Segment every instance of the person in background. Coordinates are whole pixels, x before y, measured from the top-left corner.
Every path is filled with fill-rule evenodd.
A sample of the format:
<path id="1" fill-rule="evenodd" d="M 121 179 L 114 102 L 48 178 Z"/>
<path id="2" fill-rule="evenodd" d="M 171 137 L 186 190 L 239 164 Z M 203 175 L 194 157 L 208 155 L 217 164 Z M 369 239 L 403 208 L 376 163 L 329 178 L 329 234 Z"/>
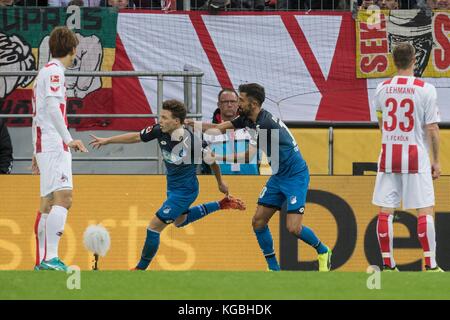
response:
<path id="1" fill-rule="evenodd" d="M 244 153 L 251 148 L 252 139 L 247 129 L 243 128 L 235 131 L 231 130 L 221 135 L 210 135 L 204 134 L 204 139 L 209 145 L 212 150 L 220 161 L 218 161 L 223 174 L 234 174 L 259 175 L 259 170 L 256 153 L 247 161 L 240 161 L 240 163 L 234 161 L 234 154 Z M 230 88 L 224 88 L 219 92 L 217 105 L 218 107 L 214 113 L 212 122 L 217 124 L 232 120 L 238 116 L 238 95 L 234 89 Z M 227 155 L 229 159 L 227 160 Z"/>

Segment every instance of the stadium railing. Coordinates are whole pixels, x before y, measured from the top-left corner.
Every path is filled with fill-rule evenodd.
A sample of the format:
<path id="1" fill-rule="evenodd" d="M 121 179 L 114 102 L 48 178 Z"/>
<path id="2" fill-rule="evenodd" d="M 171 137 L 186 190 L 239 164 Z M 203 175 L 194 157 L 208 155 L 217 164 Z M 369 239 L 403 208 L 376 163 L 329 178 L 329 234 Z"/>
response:
<path id="1" fill-rule="evenodd" d="M 157 114 L 67 114 L 67 118 L 157 118 L 162 108 L 164 92 L 163 90 L 165 77 L 183 77 L 184 101 L 188 111 L 194 111 L 194 113 L 188 113 L 187 117 L 191 118 L 202 119 L 202 82 L 203 72 L 197 71 L 167 71 L 163 72 L 141 71 L 109 71 L 79 72 L 66 72 L 67 76 L 123 77 L 151 77 L 157 79 Z M 160 149 L 156 147 L 157 155 L 152 157 L 73 157 L 73 161 L 158 161 L 158 174 L 163 173 L 163 167 L 162 158 L 160 154 Z M 36 76 L 39 71 L 1 71 L 0 77 Z M 32 114 L 0 114 L 0 118 L 31 118 Z M 14 157 L 14 161 L 31 161 L 31 157 Z M 195 83 L 195 107 L 193 104 L 193 83 Z"/>

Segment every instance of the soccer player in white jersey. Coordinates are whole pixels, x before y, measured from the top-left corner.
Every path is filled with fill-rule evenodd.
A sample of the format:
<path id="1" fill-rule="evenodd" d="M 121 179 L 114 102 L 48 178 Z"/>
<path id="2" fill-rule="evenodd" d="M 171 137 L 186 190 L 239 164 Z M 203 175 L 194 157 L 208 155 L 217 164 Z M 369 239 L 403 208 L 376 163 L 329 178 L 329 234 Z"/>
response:
<path id="1" fill-rule="evenodd" d="M 35 225 L 36 243 L 36 253 L 35 270 L 55 270 L 66 271 L 66 265 L 59 259 L 58 252 L 59 240 L 63 233 L 68 211 L 72 203 L 72 172 L 70 147 L 76 151 L 88 152 L 81 140 L 73 140 L 67 128 L 65 78 L 64 73 L 65 69 L 73 64 L 78 43 L 76 35 L 66 27 L 57 27 L 50 33 L 49 46 L 52 58 L 39 72 L 34 82 L 32 99 L 33 109 L 33 123 L 32 130 L 34 151 L 32 163 L 32 174 L 40 174 L 40 209 L 37 214 Z"/>
<path id="2" fill-rule="evenodd" d="M 372 203 L 380 207 L 377 226 L 377 236 L 383 260 L 383 270 L 398 271 L 393 255 L 393 213 L 402 201 L 404 209 L 416 209 L 418 216 L 417 234 L 424 252 L 425 266 L 426 271 L 442 272 L 436 262 L 436 245 L 434 219 L 433 219 L 435 200 L 433 184 L 433 179 L 439 178 L 441 172 L 439 160 L 439 127 L 440 117 L 436 101 L 437 97 L 435 86 L 414 77 L 415 53 L 414 47 L 408 43 L 401 43 L 393 49 L 393 58 L 398 71 L 396 76 L 379 84 L 374 97 L 374 101 L 382 134 L 382 148 L 378 163 L 378 169 Z M 431 161 L 428 153 L 431 148 Z"/>

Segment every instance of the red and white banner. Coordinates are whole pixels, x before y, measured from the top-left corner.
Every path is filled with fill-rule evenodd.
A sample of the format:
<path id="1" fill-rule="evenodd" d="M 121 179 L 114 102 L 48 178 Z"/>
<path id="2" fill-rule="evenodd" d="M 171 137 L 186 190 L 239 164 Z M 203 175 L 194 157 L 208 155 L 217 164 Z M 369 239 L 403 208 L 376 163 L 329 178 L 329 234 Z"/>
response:
<path id="1" fill-rule="evenodd" d="M 203 118 L 210 119 L 216 106 L 218 93 L 221 87 L 237 87 L 244 82 L 256 82 L 265 86 L 267 99 L 264 106 L 275 115 L 287 121 L 376 121 L 374 108 L 371 104 L 371 97 L 376 85 L 384 79 L 356 79 L 356 48 L 355 23 L 350 13 L 247 13 L 230 13 L 217 16 L 196 12 L 168 14 L 149 12 L 122 11 L 118 20 L 118 34 L 128 57 L 135 70 L 169 70 L 182 71 L 186 66 L 203 71 Z M 442 121 L 450 121 L 450 109 L 445 101 L 450 101 L 449 78 L 432 79 L 424 78 L 437 86 Z M 174 98 L 183 99 L 183 88 L 181 79 L 170 79 L 174 81 L 164 82 L 164 98 Z M 140 84 L 150 106 L 156 106 L 156 80 L 141 79 Z"/>
<path id="2" fill-rule="evenodd" d="M 203 117 L 210 119 L 217 105 L 217 95 L 221 87 L 237 87 L 244 82 L 256 82 L 265 86 L 267 99 L 264 106 L 275 115 L 285 120 L 313 121 L 318 120 L 353 121 L 371 121 L 366 79 L 355 79 L 355 24 L 350 14 L 332 13 L 327 14 L 277 13 L 264 14 L 250 13 L 233 13 L 215 16 L 193 12 L 187 13 L 165 14 L 150 12 L 137 14 L 133 11 L 120 12 L 118 23 L 118 34 L 134 70 L 181 71 L 186 67 L 204 72 L 203 85 Z M 183 85 L 179 78 L 164 83 L 164 98 L 174 98 L 183 99 Z M 140 84 L 150 105 L 156 106 L 156 80 L 141 79 Z"/>
<path id="3" fill-rule="evenodd" d="M 350 13 L 322 12 L 311 13 L 297 12 L 247 12 L 210 15 L 200 12 L 187 12 L 163 13 L 156 11 L 122 10 L 118 16 L 115 60 L 111 70 L 167 71 L 200 70 L 204 73 L 202 91 L 203 118 L 210 120 L 217 105 L 217 95 L 222 87 L 238 87 L 241 83 L 256 82 L 262 84 L 266 90 L 265 108 L 285 121 L 376 121 L 374 108 L 371 104 L 371 96 L 377 84 L 384 79 L 358 79 L 356 75 L 356 40 L 355 23 Z M 113 78 L 111 95 L 102 100 L 97 99 L 91 107 L 78 111 L 82 113 L 151 113 L 157 109 L 157 82 L 155 78 L 131 78 Z M 107 119 L 82 122 L 76 127 L 83 129 L 136 130 L 152 123 L 152 119 Z M 438 87 L 438 100 L 443 121 L 450 121 L 450 110 L 448 103 L 450 99 L 449 78 L 425 79 Z M 164 99 L 184 99 L 183 78 L 166 78 L 163 85 Z M 87 103 L 91 96 L 82 99 Z"/>

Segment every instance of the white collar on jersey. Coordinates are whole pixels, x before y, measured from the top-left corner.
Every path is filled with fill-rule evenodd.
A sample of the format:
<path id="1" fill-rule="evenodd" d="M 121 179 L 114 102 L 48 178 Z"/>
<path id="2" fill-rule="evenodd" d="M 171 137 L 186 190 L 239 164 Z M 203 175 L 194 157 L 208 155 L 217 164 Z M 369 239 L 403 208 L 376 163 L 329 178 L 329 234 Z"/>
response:
<path id="1" fill-rule="evenodd" d="M 63 64 L 59 59 L 53 58 L 48 62 L 50 63 L 54 63 L 61 67 L 64 70 L 66 70 L 65 66 Z"/>

